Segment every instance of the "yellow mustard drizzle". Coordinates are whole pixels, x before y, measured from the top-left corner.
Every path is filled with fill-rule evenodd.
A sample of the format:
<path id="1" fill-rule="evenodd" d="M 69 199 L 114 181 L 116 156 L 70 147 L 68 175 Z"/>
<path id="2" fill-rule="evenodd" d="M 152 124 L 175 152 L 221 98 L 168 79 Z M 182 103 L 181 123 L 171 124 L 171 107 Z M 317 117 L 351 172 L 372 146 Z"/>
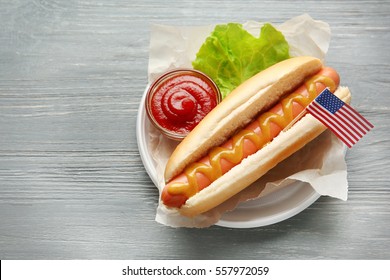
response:
<path id="1" fill-rule="evenodd" d="M 258 150 L 271 141 L 271 132 L 270 123 L 272 122 L 279 126 L 282 130 L 294 119 L 293 112 L 293 103 L 295 102 L 305 107 L 317 97 L 316 83 L 321 83 L 327 87 L 333 92 L 337 88 L 335 83 L 330 77 L 319 75 L 315 75 L 304 83 L 309 94 L 305 96 L 295 93 L 289 95 L 281 101 L 283 113 L 282 115 L 271 112 L 267 112 L 260 115 L 257 120 L 261 129 L 261 136 L 250 130 L 242 130 L 232 137 L 232 146 L 230 149 L 222 147 L 214 147 L 209 153 L 209 157 L 210 165 L 197 162 L 190 164 L 184 171 L 185 175 L 188 179 L 188 183 L 178 182 L 171 183 L 168 187 L 168 192 L 172 195 L 184 195 L 188 198 L 196 194 L 199 190 L 196 175 L 198 173 L 202 173 L 212 182 L 223 175 L 221 168 L 220 160 L 225 159 L 235 164 L 240 163 L 243 159 L 244 140 L 248 139 L 254 143 Z"/>

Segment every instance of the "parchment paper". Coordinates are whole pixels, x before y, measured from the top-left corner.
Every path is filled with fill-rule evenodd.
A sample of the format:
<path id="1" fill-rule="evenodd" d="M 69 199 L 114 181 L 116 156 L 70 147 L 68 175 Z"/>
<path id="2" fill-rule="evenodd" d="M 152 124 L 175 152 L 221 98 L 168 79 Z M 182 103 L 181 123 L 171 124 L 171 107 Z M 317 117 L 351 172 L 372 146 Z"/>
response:
<path id="1" fill-rule="evenodd" d="M 319 137 L 304 148 L 278 165 L 267 174 L 243 191 L 209 212 L 203 214 L 191 219 L 178 215 L 177 211 L 170 210 L 160 203 L 157 209 L 156 221 L 163 224 L 174 227 L 205 227 L 215 224 L 220 218 L 223 213 L 234 209 L 240 201 L 262 197 L 268 194 L 285 187 L 296 181 L 308 182 L 319 194 L 331 196 L 339 199 L 346 200 L 348 191 L 347 174 L 347 169 L 345 161 L 345 145 L 329 132 L 325 132 Z M 214 26 L 183 27 L 177 26 L 152 25 L 151 30 L 148 79 L 150 84 L 158 76 L 170 69 L 187 67 L 192 68 L 191 62 L 195 59 L 196 54 L 205 39 L 213 30 Z M 272 24 L 283 33 L 290 46 L 290 56 L 310 55 L 324 60 L 330 41 L 330 29 L 327 23 L 314 20 L 308 15 L 304 14 L 287 21 L 280 25 Z M 150 144 L 149 148 L 152 153 L 157 172 L 158 189 L 160 190 L 165 186 L 163 175 L 166 163 L 177 143 L 162 136 L 154 127 L 150 126 Z M 263 23 L 250 21 L 243 24 L 245 29 L 255 36 L 259 36 L 260 29 Z"/>

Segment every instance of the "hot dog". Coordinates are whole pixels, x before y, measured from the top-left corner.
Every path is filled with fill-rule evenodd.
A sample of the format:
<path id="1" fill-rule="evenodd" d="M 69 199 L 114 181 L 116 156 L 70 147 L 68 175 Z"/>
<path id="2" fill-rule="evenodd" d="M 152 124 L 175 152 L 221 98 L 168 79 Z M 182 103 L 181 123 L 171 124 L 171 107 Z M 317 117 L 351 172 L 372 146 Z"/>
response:
<path id="1" fill-rule="evenodd" d="M 194 216 L 209 210 L 223 202 L 243 189 L 262 176 L 278 163 L 302 147 L 323 132 L 326 128 L 311 116 L 306 115 L 286 131 L 283 131 L 326 86 L 347 103 L 351 97 L 348 89 L 339 87 L 339 76 L 334 69 L 323 66 L 320 60 L 310 57 L 297 57 L 279 63 L 261 72 L 245 82 L 236 89 L 210 113 L 201 122 L 177 147 L 168 161 L 165 172 L 166 185 L 161 194 L 161 200 L 168 207 L 178 209 L 184 216 Z"/>

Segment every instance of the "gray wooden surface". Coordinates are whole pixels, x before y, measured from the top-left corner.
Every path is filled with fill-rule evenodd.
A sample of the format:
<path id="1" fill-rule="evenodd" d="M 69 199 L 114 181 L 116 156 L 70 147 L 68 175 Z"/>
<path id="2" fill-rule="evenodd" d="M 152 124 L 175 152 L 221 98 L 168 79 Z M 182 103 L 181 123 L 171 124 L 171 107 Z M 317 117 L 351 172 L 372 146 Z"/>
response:
<path id="1" fill-rule="evenodd" d="M 9 259 L 288 259 L 390 259 L 390 247 L 389 132 L 390 36 L 390 1 L 251 1 L 209 1 L 79 0 L 0 0 L 0 259 Z M 215 226 L 207 229 L 172 229 L 156 223 L 154 219 L 158 193 L 144 170 L 137 148 L 135 129 L 137 109 L 147 81 L 148 51 L 150 24 L 199 25 L 224 22 L 253 20 L 279 23 L 303 13 L 330 23 L 333 35 L 327 58 L 328 64 L 339 70 L 343 84 L 351 88 L 354 106 L 375 124 L 375 129 L 347 153 L 349 188 L 348 202 L 323 197 L 299 215 L 275 225 L 252 229 L 229 229 Z"/>

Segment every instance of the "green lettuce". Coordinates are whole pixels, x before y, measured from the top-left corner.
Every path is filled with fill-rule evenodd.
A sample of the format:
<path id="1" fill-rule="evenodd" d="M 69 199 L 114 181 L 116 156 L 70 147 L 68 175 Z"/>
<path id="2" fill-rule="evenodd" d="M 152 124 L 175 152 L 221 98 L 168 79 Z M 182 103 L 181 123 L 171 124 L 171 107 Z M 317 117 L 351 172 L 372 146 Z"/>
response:
<path id="1" fill-rule="evenodd" d="M 249 78 L 261 71 L 278 62 L 289 58 L 289 46 L 282 33 L 277 30 L 270 24 L 265 24 L 261 29 L 259 38 L 256 38 L 243 28 L 241 24 L 235 23 L 228 23 L 230 24 L 217 25 L 214 30 L 201 47 L 192 63 L 193 68 L 203 72 L 213 79 L 219 88 L 224 98 L 236 87 Z"/>

